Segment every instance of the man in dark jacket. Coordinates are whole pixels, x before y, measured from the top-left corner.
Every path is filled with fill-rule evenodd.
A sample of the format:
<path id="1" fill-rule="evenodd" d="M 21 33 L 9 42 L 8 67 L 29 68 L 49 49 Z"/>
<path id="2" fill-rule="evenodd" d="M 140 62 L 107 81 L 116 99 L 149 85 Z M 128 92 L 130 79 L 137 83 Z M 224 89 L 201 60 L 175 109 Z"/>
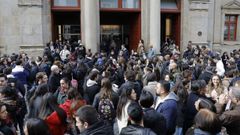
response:
<path id="1" fill-rule="evenodd" d="M 133 102 L 128 106 L 127 112 L 129 116 L 129 118 L 131 122 L 131 124 L 121 130 L 120 135 L 155 135 L 157 134 L 152 131 L 152 130 L 148 128 L 144 128 L 143 125 L 143 111 L 141 107 L 137 103 Z"/>
<path id="2" fill-rule="evenodd" d="M 58 88 L 60 85 L 60 81 L 61 77 L 59 73 L 59 67 L 57 65 L 53 65 L 51 68 L 51 72 L 52 72 L 49 78 L 49 83 L 48 81 L 49 86 L 49 90 L 54 93 Z"/>
<path id="3" fill-rule="evenodd" d="M 179 100 L 178 96 L 175 93 L 171 92 L 170 91 L 170 83 L 165 81 L 161 81 L 163 82 L 157 84 L 156 90 L 156 94 L 158 95 L 155 106 L 156 111 L 160 113 L 165 117 L 167 126 L 167 134 L 173 134 L 175 131 L 177 115 L 177 101 Z"/>
<path id="4" fill-rule="evenodd" d="M 150 107 L 153 105 L 154 99 L 152 94 L 148 91 L 143 90 L 140 96 L 139 102 L 140 104 L 143 108 L 143 114 L 144 112 L 143 120 L 144 126 L 151 129 L 153 131 L 158 135 L 166 135 L 166 120 L 163 115 L 162 115 L 152 108 Z"/>
<path id="5" fill-rule="evenodd" d="M 199 98 L 205 99 L 210 101 L 211 102 L 213 101 L 205 96 L 206 92 L 206 82 L 203 80 L 196 80 L 198 81 L 193 81 L 191 84 L 191 92 L 188 97 L 187 100 L 187 102 L 185 108 L 183 109 L 184 117 L 183 134 L 185 134 L 189 127 L 190 128 L 194 123 L 194 118 L 198 111 L 196 110 L 195 103 Z"/>
<path id="6" fill-rule="evenodd" d="M 240 132 L 240 87 L 232 87 L 229 93 L 231 94 L 229 94 L 231 98 L 231 102 L 236 105 L 233 110 L 223 112 L 219 117 L 223 125 L 227 130 L 227 133 L 230 135 L 238 135 Z M 219 103 L 218 107 L 222 109 L 217 109 L 219 110 L 223 110 L 223 105 L 228 101 L 226 100 L 227 98 L 223 95 L 219 97 Z"/>
<path id="7" fill-rule="evenodd" d="M 84 91 L 84 98 L 87 102 L 88 104 L 92 105 L 95 95 L 100 91 L 100 87 L 97 81 L 99 77 L 99 72 L 96 70 L 92 71 L 91 71 L 89 75 L 88 79 L 86 83 L 86 87 Z"/>
<path id="8" fill-rule="evenodd" d="M 137 95 L 137 99 L 138 99 L 141 93 L 142 88 L 141 87 L 139 83 L 137 82 L 135 82 L 135 76 L 134 71 L 129 70 L 127 71 L 126 71 L 124 75 L 125 83 L 122 84 L 118 91 L 118 94 L 121 95 L 125 89 L 132 85 L 134 86 L 134 89 Z"/>
<path id="9" fill-rule="evenodd" d="M 77 111 L 76 116 L 76 125 L 80 131 L 81 132 L 80 135 L 113 135 L 113 129 L 111 125 L 106 124 L 102 121 L 98 119 L 98 114 L 95 108 L 91 106 L 87 105 L 82 107 Z"/>

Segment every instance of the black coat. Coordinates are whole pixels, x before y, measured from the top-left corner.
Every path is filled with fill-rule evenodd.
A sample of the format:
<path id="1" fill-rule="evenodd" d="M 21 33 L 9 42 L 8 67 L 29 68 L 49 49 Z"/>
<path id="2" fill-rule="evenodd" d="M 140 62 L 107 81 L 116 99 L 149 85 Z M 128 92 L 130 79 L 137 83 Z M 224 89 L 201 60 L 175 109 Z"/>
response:
<path id="1" fill-rule="evenodd" d="M 165 135 L 167 131 L 166 128 L 166 120 L 163 115 L 162 115 L 152 108 L 147 108 L 143 110 L 144 112 L 144 118 L 143 116 L 144 122 L 144 127 L 149 128 L 153 131 L 158 135 Z"/>
<path id="2" fill-rule="evenodd" d="M 49 83 L 49 90 L 54 93 L 58 88 L 60 86 L 60 82 L 61 76 L 58 74 L 56 74 L 52 73 L 49 78 L 48 85 Z"/>
<path id="3" fill-rule="evenodd" d="M 87 85 L 86 88 L 84 92 L 84 99 L 88 102 L 86 103 L 92 105 L 93 103 L 94 98 L 96 94 L 100 91 L 100 86 L 98 84 L 94 84 L 94 85 L 88 87 Z"/>
<path id="4" fill-rule="evenodd" d="M 81 133 L 79 134 L 82 135 L 113 135 L 113 130 L 112 126 L 107 124 L 102 121 L 100 121 L 90 126 L 85 130 Z"/>
<path id="5" fill-rule="evenodd" d="M 14 135 L 14 133 L 10 127 L 8 127 L 5 123 L 4 125 L 1 121 L 2 124 L 0 126 L 0 132 L 4 134 L 5 135 Z"/>
<path id="6" fill-rule="evenodd" d="M 195 105 L 194 105 L 196 101 L 200 98 L 200 95 L 195 92 L 191 92 L 188 97 L 186 106 L 184 108 L 184 119 L 183 132 L 185 133 L 188 129 L 189 128 L 194 124 L 194 118 L 198 111 L 196 110 Z"/>
<path id="7" fill-rule="evenodd" d="M 130 125 L 126 127 L 121 130 L 120 135 L 156 135 L 156 133 L 154 133 L 151 129 L 142 127 L 143 126 L 135 125 Z"/>

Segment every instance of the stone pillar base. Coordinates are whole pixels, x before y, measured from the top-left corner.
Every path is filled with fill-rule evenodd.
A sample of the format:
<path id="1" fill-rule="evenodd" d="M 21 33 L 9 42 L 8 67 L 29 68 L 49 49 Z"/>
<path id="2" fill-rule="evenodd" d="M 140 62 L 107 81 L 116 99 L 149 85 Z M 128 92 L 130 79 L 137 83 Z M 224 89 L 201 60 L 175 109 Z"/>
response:
<path id="1" fill-rule="evenodd" d="M 31 57 L 36 58 L 38 56 L 42 56 L 43 54 L 44 46 L 42 45 L 33 45 L 35 46 L 27 45 L 22 45 L 21 44 L 20 49 L 18 53 L 20 52 L 24 52 L 27 53 L 28 57 Z"/>

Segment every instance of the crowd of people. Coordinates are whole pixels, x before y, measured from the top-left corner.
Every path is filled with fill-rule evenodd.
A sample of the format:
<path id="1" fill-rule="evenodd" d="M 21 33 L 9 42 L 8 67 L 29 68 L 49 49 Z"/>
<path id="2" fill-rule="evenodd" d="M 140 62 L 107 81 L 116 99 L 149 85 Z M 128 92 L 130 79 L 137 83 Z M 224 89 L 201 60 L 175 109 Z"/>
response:
<path id="1" fill-rule="evenodd" d="M 190 40 L 185 51 L 181 54 L 179 48 L 173 41 L 168 39 L 162 46 L 159 52 L 150 45 L 146 51 L 144 41 L 140 40 L 136 51 L 132 50 L 130 51 L 123 45 L 118 48 L 111 47 L 107 49 L 93 54 L 90 49 L 85 48 L 81 41 L 72 43 L 68 41 L 64 42 L 57 41 L 47 44 L 42 55 L 35 58 L 28 57 L 26 53 L 22 52 L 18 54 L 14 53 L 10 55 L 2 55 L 0 61 L 0 135 L 14 135 L 18 134 L 25 135 L 78 135 L 186 135 L 238 135 L 240 131 L 240 50 L 233 50 L 229 55 L 227 52 L 221 53 L 212 51 L 206 46 L 193 46 Z"/>

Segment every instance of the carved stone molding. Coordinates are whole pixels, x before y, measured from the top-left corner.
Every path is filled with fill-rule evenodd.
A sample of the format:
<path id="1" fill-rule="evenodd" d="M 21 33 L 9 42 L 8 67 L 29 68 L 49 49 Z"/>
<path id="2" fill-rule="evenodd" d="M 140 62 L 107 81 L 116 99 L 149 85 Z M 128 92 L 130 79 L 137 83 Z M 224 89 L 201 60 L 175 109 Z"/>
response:
<path id="1" fill-rule="evenodd" d="M 234 0 L 222 6 L 222 9 L 227 9 L 236 10 L 240 10 L 240 2 L 236 0 Z"/>
<path id="2" fill-rule="evenodd" d="M 18 0 L 18 6 L 37 6 L 41 7 L 42 5 L 42 0 Z"/>

